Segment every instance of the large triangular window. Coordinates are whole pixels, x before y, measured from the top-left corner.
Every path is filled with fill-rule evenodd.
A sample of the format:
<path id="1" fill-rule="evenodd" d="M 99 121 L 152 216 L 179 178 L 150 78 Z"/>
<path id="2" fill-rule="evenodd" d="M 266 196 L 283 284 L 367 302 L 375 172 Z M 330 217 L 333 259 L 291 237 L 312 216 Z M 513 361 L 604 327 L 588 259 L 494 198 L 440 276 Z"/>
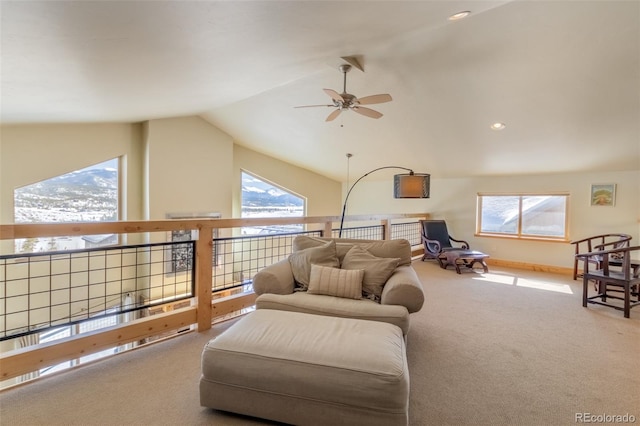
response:
<path id="1" fill-rule="evenodd" d="M 119 164 L 118 157 L 110 160 L 72 172 L 18 188 L 14 190 L 14 223 L 85 222 L 118 221 L 118 195 Z M 20 253 L 81 249 L 114 244 L 119 241 L 116 234 L 102 235 L 16 239 L 15 252 Z"/>
<path id="2" fill-rule="evenodd" d="M 305 199 L 281 187 L 266 181 L 254 175 L 243 171 L 242 174 L 242 201 L 241 218 L 270 217 L 301 217 L 305 215 Z M 303 229 L 303 225 L 278 225 L 247 227 L 243 227 L 242 234 L 269 234 L 293 232 L 297 232 Z"/>

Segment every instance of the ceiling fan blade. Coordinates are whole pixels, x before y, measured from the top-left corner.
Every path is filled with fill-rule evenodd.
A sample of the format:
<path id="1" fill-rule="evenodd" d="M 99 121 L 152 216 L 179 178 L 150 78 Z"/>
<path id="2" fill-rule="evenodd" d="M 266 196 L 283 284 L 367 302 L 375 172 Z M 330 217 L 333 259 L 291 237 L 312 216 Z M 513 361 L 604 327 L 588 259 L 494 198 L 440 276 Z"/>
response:
<path id="1" fill-rule="evenodd" d="M 361 106 L 362 105 L 377 104 L 392 101 L 392 99 L 391 95 L 387 94 L 379 94 L 377 95 L 373 95 L 360 98 L 358 100 Z"/>
<path id="2" fill-rule="evenodd" d="M 335 107 L 335 105 L 304 105 L 302 106 L 296 106 L 293 108 L 301 108 L 318 107 Z"/>
<path id="3" fill-rule="evenodd" d="M 377 119 L 383 116 L 383 114 L 377 111 L 368 108 L 356 106 L 357 107 L 353 107 L 354 111 L 360 114 L 368 117 Z"/>
<path id="4" fill-rule="evenodd" d="M 324 92 L 331 97 L 334 101 L 343 102 L 345 102 L 344 101 L 343 97 L 334 90 L 330 89 L 323 89 Z"/>
<path id="5" fill-rule="evenodd" d="M 342 110 L 341 109 L 337 109 L 331 113 L 326 119 L 325 121 L 328 122 L 328 121 L 332 121 L 339 116 Z"/>

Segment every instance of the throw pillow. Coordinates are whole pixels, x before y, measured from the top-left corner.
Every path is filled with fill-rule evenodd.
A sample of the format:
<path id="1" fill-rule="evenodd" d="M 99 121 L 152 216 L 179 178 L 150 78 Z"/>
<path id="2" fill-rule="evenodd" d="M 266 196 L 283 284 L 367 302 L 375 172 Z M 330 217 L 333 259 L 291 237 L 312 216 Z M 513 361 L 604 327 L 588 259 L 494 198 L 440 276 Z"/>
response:
<path id="1" fill-rule="evenodd" d="M 313 294 L 319 294 L 354 299 L 362 299 L 362 285 L 364 270 L 347 270 L 316 265 L 311 266 L 310 280 L 308 289 L 308 293 Z"/>
<path id="2" fill-rule="evenodd" d="M 340 265 L 336 253 L 335 241 L 330 241 L 322 246 L 309 248 L 292 253 L 288 258 L 290 263 L 295 281 L 298 287 L 298 291 L 305 291 L 308 289 L 311 270 L 311 265 L 314 264 L 318 265 L 338 268 Z"/>
<path id="3" fill-rule="evenodd" d="M 342 269 L 360 269 L 364 270 L 363 287 L 363 295 L 367 298 L 374 300 L 379 301 L 381 296 L 383 287 L 390 276 L 392 275 L 399 263 L 400 258 L 381 258 L 373 255 L 359 246 L 355 245 L 348 251 L 343 260 L 342 265 Z"/>

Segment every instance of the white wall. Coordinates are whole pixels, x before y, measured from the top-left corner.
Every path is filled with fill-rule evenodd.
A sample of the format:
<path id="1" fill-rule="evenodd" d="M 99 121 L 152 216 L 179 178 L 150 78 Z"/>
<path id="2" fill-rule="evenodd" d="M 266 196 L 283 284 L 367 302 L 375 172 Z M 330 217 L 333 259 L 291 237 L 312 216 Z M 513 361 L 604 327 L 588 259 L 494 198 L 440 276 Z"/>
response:
<path id="1" fill-rule="evenodd" d="M 245 170 L 286 188 L 307 199 L 308 215 L 338 215 L 340 208 L 341 184 L 309 171 L 236 145 L 231 137 L 197 116 L 154 120 L 137 124 L 76 124 L 0 126 L 0 224 L 13 224 L 13 192 L 16 188 L 86 167 L 119 156 L 126 157 L 126 182 L 123 220 L 165 219 L 167 213 L 197 213 L 220 212 L 224 218 L 240 217 L 240 171 Z"/>
<path id="2" fill-rule="evenodd" d="M 467 240 L 473 248 L 488 253 L 495 259 L 572 268 L 574 246 L 567 243 L 516 240 L 474 236 L 476 220 L 476 197 L 478 192 L 570 192 L 569 221 L 569 239 L 579 239 L 593 235 L 622 232 L 632 235 L 637 245 L 640 238 L 640 171 L 615 172 L 483 177 L 452 179 L 432 179 L 430 199 L 408 200 L 393 199 L 393 181 L 361 181 L 351 194 L 349 200 L 349 214 L 381 213 L 430 213 L 434 219 L 446 219 L 450 233 L 456 238 Z M 592 183 L 617 183 L 617 199 L 614 207 L 590 207 L 590 187 Z"/>
<path id="3" fill-rule="evenodd" d="M 236 145 L 230 137 L 197 116 L 150 121 L 144 124 L 96 124 L 0 126 L 0 223 L 8 224 L 13 222 L 13 189 L 119 156 L 127 156 L 127 185 L 126 220 L 163 219 L 167 213 L 220 211 L 224 217 L 239 217 L 240 171 L 245 170 L 284 187 L 308 199 L 308 216 L 339 215 L 346 186 L 308 171 Z M 494 258 L 540 264 L 571 267 L 573 246 L 566 243 L 519 241 L 474 236 L 475 224 L 476 194 L 480 192 L 517 192 L 566 191 L 571 194 L 570 217 L 570 238 L 575 239 L 607 232 L 623 232 L 631 234 L 636 242 L 640 239 L 640 170 L 626 172 L 586 173 L 554 175 L 491 177 L 455 179 L 431 179 L 431 198 L 422 200 L 399 200 L 392 198 L 393 186 L 391 177 L 382 181 L 367 177 L 359 183 L 350 196 L 348 214 L 403 213 L 431 213 L 432 217 L 446 219 L 453 235 L 469 241 L 473 247 L 488 253 Z M 588 202 L 591 183 L 617 183 L 617 200 L 615 207 L 591 207 Z"/>
<path id="4" fill-rule="evenodd" d="M 184 117 L 149 121 L 145 132 L 148 174 L 147 194 L 148 208 L 144 220 L 161 220 L 167 218 L 166 214 L 177 213 L 200 213 L 219 212 L 225 218 L 231 217 L 231 184 L 233 165 L 233 139 L 199 117 Z"/>
<path id="5" fill-rule="evenodd" d="M 393 200 L 393 182 L 360 182 L 349 198 L 349 214 L 372 213 L 429 212 L 434 219 L 446 219 L 449 231 L 455 238 L 467 240 L 473 248 L 490 254 L 492 258 L 511 261 L 565 267 L 573 267 L 573 246 L 567 243 L 516 240 L 474 236 L 476 220 L 476 196 L 478 192 L 566 192 L 570 193 L 569 220 L 569 239 L 578 239 L 600 234 L 622 232 L 632 235 L 636 245 L 640 237 L 640 171 L 627 172 L 579 173 L 549 175 L 482 177 L 458 179 L 431 179 L 431 198 L 422 200 Z M 615 207 L 590 207 L 590 189 L 592 183 L 614 183 L 618 186 Z"/>
<path id="6" fill-rule="evenodd" d="M 127 174 L 130 178 L 125 189 L 128 195 L 128 202 L 122 218 L 140 219 L 141 203 L 141 190 L 139 174 L 139 166 L 141 159 L 141 126 L 137 124 L 75 124 L 73 125 L 42 125 L 4 126 L 0 128 L 0 224 L 12 223 L 14 218 L 13 199 L 14 189 L 31 184 L 117 157 L 126 156 L 128 167 Z"/>

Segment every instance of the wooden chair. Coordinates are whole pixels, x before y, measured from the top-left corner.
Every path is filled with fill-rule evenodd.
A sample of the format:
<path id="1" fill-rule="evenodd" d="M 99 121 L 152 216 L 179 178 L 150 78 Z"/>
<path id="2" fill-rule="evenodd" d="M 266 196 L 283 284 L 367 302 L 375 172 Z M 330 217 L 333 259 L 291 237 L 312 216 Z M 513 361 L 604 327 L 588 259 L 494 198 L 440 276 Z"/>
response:
<path id="1" fill-rule="evenodd" d="M 631 308 L 640 304 L 640 246 L 634 246 L 577 254 L 576 257 L 584 261 L 583 282 L 583 306 L 586 307 L 588 303 L 604 305 L 624 312 L 624 317 L 629 318 Z M 588 296 L 588 280 L 594 280 L 599 283 L 598 288 L 598 294 L 594 296 Z M 600 260 L 600 269 L 589 270 L 590 263 L 589 259 L 597 256 Z M 607 303 L 607 298 L 622 300 L 623 306 Z M 623 292 L 623 297 L 618 296 Z M 631 300 L 633 295 L 636 300 Z"/>
<path id="2" fill-rule="evenodd" d="M 629 247 L 631 238 L 632 238 L 629 234 L 614 233 L 610 234 L 604 234 L 590 237 L 579 240 L 573 241 L 570 243 L 575 245 L 575 252 L 573 274 L 573 279 L 575 280 L 583 275 L 578 273 L 578 262 L 583 260 L 585 264 L 583 269 L 586 269 L 586 264 L 591 263 L 595 269 L 600 269 L 602 260 L 597 254 L 592 257 L 576 256 L 581 253 L 599 252 L 604 250 L 621 248 L 625 247 Z"/>
<path id="3" fill-rule="evenodd" d="M 421 237 L 424 247 L 424 254 L 422 258 L 423 261 L 427 259 L 438 259 L 438 255 L 444 251 L 455 250 L 468 250 L 469 246 L 468 242 L 451 237 L 448 232 L 446 222 L 443 220 L 420 220 L 421 226 Z M 461 246 L 457 247 L 452 246 L 451 242 L 461 243 Z"/>

